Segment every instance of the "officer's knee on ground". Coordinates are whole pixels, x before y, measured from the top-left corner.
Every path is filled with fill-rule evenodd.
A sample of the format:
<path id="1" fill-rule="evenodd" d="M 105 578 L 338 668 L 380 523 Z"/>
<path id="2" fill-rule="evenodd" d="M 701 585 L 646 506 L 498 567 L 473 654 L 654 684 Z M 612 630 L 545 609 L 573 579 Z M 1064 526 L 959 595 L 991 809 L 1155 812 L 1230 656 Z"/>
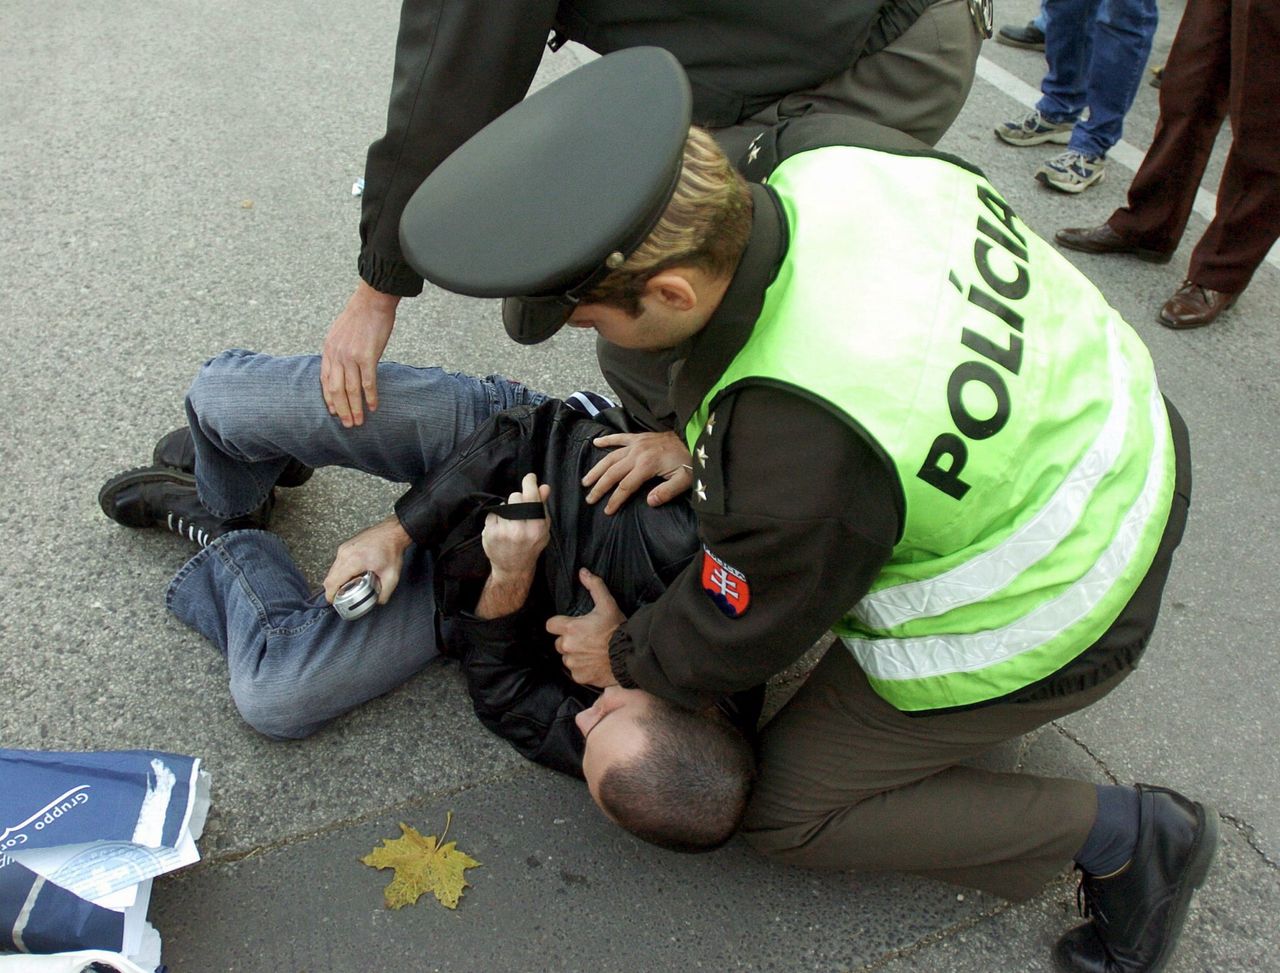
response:
<path id="1" fill-rule="evenodd" d="M 807 866 L 821 865 L 820 857 L 810 846 L 810 841 L 818 829 L 816 825 L 785 825 L 760 812 L 754 804 L 749 806 L 742 825 L 741 834 L 747 842 L 757 853 L 784 864 Z"/>
<path id="2" fill-rule="evenodd" d="M 756 852 L 780 863 L 806 867 L 831 868 L 833 846 L 842 818 L 858 806 L 827 808 L 807 805 L 805 797 L 776 787 L 765 765 L 744 817 L 740 833 Z M 876 867 L 874 850 L 858 842 L 851 845 L 839 842 L 840 860 L 849 868 Z"/>

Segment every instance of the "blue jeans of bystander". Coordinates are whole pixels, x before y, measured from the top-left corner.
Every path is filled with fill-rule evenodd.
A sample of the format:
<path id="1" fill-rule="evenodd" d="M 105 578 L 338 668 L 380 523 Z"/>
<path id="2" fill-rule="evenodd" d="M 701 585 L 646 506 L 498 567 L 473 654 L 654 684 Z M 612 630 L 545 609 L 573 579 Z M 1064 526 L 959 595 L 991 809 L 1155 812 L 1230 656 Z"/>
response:
<path id="1" fill-rule="evenodd" d="M 1076 121 L 1088 107 L 1088 117 L 1076 125 L 1067 148 L 1089 156 L 1104 156 L 1121 138 L 1124 120 L 1139 87 L 1158 20 L 1156 0 L 1045 0 L 1042 9 L 1047 19 L 1046 50 L 1048 69 L 1041 86 L 1042 96 L 1036 107 L 1051 122 Z"/>

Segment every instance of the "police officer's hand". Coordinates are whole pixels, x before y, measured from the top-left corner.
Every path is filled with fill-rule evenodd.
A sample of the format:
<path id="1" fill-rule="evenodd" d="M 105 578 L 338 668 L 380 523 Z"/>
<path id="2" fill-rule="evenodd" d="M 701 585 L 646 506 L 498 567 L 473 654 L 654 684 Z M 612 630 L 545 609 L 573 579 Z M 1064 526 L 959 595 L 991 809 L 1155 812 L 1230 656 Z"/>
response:
<path id="1" fill-rule="evenodd" d="M 549 542 L 550 526 L 547 518 L 531 520 L 509 520 L 495 513 L 488 513 L 482 533 L 482 547 L 490 562 L 492 574 L 499 577 L 532 574 L 541 553 Z M 551 490 L 548 484 L 538 485 L 536 473 L 527 473 L 522 480 L 521 490 L 510 494 L 509 503 L 538 502 L 545 504 Z"/>
<path id="2" fill-rule="evenodd" d="M 340 587 L 347 581 L 368 571 L 373 571 L 380 581 L 381 589 L 378 604 L 385 604 L 397 586 L 404 555 L 412 540 L 394 514 L 385 520 L 365 530 L 344 542 L 339 547 L 335 559 L 324 580 L 325 597 L 331 604 Z"/>
<path id="3" fill-rule="evenodd" d="M 603 580 L 582 567 L 579 572 L 580 581 L 592 596 L 594 607 L 590 613 L 580 616 L 556 615 L 546 621 L 546 631 L 557 636 L 555 646 L 575 682 L 580 684 L 602 688 L 617 684 L 609 662 L 609 641 L 614 631 L 625 619 Z"/>
<path id="4" fill-rule="evenodd" d="M 393 330 L 399 297 L 381 293 L 361 279 L 354 293 L 333 323 L 323 345 L 321 367 L 321 382 L 324 399 L 331 414 L 339 418 L 345 428 L 363 424 L 365 403 L 370 411 L 377 411 L 376 367 Z"/>
<path id="5" fill-rule="evenodd" d="M 582 485 L 589 488 L 586 498 L 587 502 L 594 504 L 612 490 L 605 508 L 606 514 L 614 514 L 637 490 L 654 477 L 661 477 L 666 481 L 648 492 L 647 501 L 650 506 L 659 506 L 689 490 L 693 482 L 690 453 L 674 432 L 650 433 L 611 434 L 593 439 L 594 446 L 612 449 L 583 478 Z"/>

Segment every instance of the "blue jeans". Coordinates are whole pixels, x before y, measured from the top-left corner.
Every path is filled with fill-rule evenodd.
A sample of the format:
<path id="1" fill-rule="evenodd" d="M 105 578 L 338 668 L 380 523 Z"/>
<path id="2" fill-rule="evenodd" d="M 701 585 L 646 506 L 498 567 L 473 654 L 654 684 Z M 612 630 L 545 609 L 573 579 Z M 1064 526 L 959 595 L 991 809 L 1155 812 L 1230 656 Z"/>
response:
<path id="1" fill-rule="evenodd" d="M 1121 138 L 1124 118 L 1136 96 L 1159 17 L 1156 0 L 1046 0 L 1042 9 L 1047 19 L 1046 52 L 1048 70 L 1041 84 L 1042 97 L 1036 107 L 1045 118 L 1053 122 L 1076 121 L 1087 106 L 1090 116 L 1075 126 L 1068 148 L 1090 156 L 1104 156 Z"/>
<path id="2" fill-rule="evenodd" d="M 233 699 L 244 720 L 262 733 L 277 738 L 302 738 L 353 707 L 397 687 L 437 655 L 430 556 L 413 545 L 406 553 L 402 577 L 392 599 L 358 621 L 343 621 L 300 573 L 279 536 L 248 529 L 223 535 L 185 564 L 168 587 L 167 605 L 179 619 L 210 639 L 227 658 Z M 500 376 L 477 377 L 387 363 L 378 365 L 379 410 L 366 414 L 364 425 L 346 430 L 328 412 L 320 392 L 318 356 L 280 358 L 230 350 L 204 364 L 187 395 L 186 409 L 196 448 L 196 481 L 202 502 L 220 518 L 248 513 L 261 504 L 291 457 L 313 467 L 340 465 L 403 483 L 417 479 L 451 455 L 466 436 L 493 414 L 518 404 L 540 402 L 546 397 Z"/>

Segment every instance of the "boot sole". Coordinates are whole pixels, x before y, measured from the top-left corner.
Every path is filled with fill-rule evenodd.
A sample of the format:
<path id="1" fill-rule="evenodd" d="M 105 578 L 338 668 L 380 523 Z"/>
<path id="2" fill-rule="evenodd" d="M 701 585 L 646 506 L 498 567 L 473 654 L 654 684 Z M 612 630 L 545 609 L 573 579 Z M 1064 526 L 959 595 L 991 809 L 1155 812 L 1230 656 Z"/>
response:
<path id="1" fill-rule="evenodd" d="M 101 509 L 108 518 L 125 526 L 139 528 L 153 525 L 133 524 L 119 520 L 114 513 L 114 498 L 123 489 L 130 486 L 154 483 L 169 483 L 195 487 L 195 479 L 194 475 L 170 468 L 141 467 L 127 470 L 109 479 L 100 490 L 98 500 Z"/>
<path id="2" fill-rule="evenodd" d="M 1204 817 L 1204 827 L 1187 868 L 1183 883 L 1179 889 L 1163 948 L 1150 967 L 1150 973 L 1159 973 L 1164 970 L 1175 949 L 1185 922 L 1193 893 L 1203 885 L 1216 854 L 1218 839 L 1218 815 L 1214 808 L 1205 804 L 1197 804 Z"/>
<path id="3" fill-rule="evenodd" d="M 1059 246 L 1071 251 L 1097 255 L 1127 255 L 1135 257 L 1144 262 L 1163 265 L 1170 262 L 1174 254 L 1170 252 L 1157 251 L 1145 248 L 1133 247 L 1126 247 L 1112 248 L 1076 244 L 1055 235 L 1054 242 Z"/>
<path id="4" fill-rule="evenodd" d="M 1045 47 L 1044 41 L 1037 42 L 1016 40 L 998 32 L 994 38 L 998 44 L 1024 50 L 1044 51 Z"/>

